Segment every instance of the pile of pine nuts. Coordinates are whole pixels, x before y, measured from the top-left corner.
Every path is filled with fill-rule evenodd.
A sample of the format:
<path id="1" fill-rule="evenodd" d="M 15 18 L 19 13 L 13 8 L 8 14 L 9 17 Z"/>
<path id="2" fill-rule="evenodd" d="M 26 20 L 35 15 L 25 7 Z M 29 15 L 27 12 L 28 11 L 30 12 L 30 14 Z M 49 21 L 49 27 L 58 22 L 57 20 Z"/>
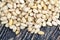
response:
<path id="1" fill-rule="evenodd" d="M 42 35 L 45 33 L 39 29 L 43 26 L 44 27 L 48 26 L 46 25 L 50 26 L 54 25 L 55 26 L 60 25 L 60 20 L 58 19 L 60 15 L 59 16 L 60 10 L 60 0 L 1 0 L 0 3 L 0 16 L 1 24 L 5 24 L 6 27 L 8 27 L 13 30 L 13 32 L 17 33 L 16 34 L 20 33 L 20 29 L 24 29 L 27 28 L 29 32 L 30 31 L 32 33 L 37 33 Z"/>

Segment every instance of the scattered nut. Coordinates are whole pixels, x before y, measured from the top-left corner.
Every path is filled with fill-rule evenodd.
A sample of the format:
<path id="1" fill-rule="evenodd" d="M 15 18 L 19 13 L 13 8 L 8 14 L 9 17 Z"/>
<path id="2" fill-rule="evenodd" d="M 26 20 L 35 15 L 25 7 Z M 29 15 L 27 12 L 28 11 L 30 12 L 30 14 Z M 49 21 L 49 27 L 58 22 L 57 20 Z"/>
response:
<path id="1" fill-rule="evenodd" d="M 27 28 L 29 32 L 30 31 L 32 33 L 37 33 L 41 35 L 42 35 L 45 33 L 39 29 L 43 26 L 44 28 L 46 25 L 50 26 L 54 25 L 55 26 L 60 25 L 60 20 L 58 19 L 60 15 L 60 0 L 48 0 L 50 1 L 46 0 L 41 0 L 43 1 L 39 0 L 2 0 L 0 3 L 1 4 L 0 7 L 0 16 L 1 24 L 7 24 L 4 26 L 11 28 L 9 29 L 13 29 L 11 30 L 17 34 L 19 34 L 20 30 L 20 29 L 24 29 Z M 7 3 L 7 4 L 6 5 L 6 3 Z"/>

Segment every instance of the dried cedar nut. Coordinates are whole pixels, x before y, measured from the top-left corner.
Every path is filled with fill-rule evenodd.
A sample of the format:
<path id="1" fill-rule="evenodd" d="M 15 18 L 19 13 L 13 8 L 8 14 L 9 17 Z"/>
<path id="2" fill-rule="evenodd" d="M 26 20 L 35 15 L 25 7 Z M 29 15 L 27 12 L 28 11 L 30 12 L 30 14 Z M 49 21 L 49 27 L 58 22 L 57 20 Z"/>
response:
<path id="1" fill-rule="evenodd" d="M 38 34 L 43 35 L 44 35 L 44 32 L 43 31 L 39 31 Z"/>
<path id="2" fill-rule="evenodd" d="M 9 23 L 10 26 L 13 25 L 13 20 L 11 19 L 10 18 Z"/>

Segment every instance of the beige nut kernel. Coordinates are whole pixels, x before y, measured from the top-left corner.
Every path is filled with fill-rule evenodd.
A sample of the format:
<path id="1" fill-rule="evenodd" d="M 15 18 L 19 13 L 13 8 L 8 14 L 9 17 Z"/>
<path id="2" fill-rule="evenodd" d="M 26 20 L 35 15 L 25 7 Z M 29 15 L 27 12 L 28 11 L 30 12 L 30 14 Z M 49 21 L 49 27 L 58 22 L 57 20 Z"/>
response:
<path id="1" fill-rule="evenodd" d="M 43 25 L 44 26 L 46 26 L 46 22 L 44 20 Z"/>
<path id="2" fill-rule="evenodd" d="M 24 3 L 24 0 L 18 0 L 21 2 L 19 3 Z"/>
<path id="3" fill-rule="evenodd" d="M 15 33 L 17 34 L 15 35 L 17 35 L 21 32 L 17 30 Z"/>
<path id="4" fill-rule="evenodd" d="M 7 6 L 9 8 L 13 8 L 12 4 L 8 3 Z"/>
<path id="5" fill-rule="evenodd" d="M 48 26 L 52 26 L 52 23 L 48 21 L 47 24 Z"/>
<path id="6" fill-rule="evenodd" d="M 5 26 L 8 27 L 9 27 L 8 23 L 6 23 Z"/>
<path id="7" fill-rule="evenodd" d="M 14 25 L 9 26 L 10 29 L 16 29 L 16 26 Z"/>
<path id="8" fill-rule="evenodd" d="M 33 13 L 31 11 L 30 16 L 33 16 Z"/>
<path id="9" fill-rule="evenodd" d="M 34 14 L 35 13 L 38 13 L 38 10 L 37 9 L 33 9 Z"/>
<path id="10" fill-rule="evenodd" d="M 16 3 L 13 4 L 14 10 L 16 7 Z"/>
<path id="11" fill-rule="evenodd" d="M 32 9 L 31 9 L 27 12 L 30 13 L 32 12 Z"/>
<path id="12" fill-rule="evenodd" d="M 37 7 L 37 5 L 35 3 L 34 6 L 31 7 L 34 9 L 38 8 Z"/>
<path id="13" fill-rule="evenodd" d="M 17 22 L 18 21 L 14 20 L 13 24 L 16 24 Z"/>
<path id="14" fill-rule="evenodd" d="M 25 29 L 25 26 L 20 26 L 20 29 Z"/>
<path id="15" fill-rule="evenodd" d="M 26 23 L 26 19 L 23 17 L 22 18 L 22 22 L 25 23 Z"/>
<path id="16" fill-rule="evenodd" d="M 28 18 L 28 14 L 27 15 L 26 13 L 25 18 Z"/>
<path id="17" fill-rule="evenodd" d="M 16 32 L 17 28 L 15 27 L 13 27 L 13 32 Z"/>
<path id="18" fill-rule="evenodd" d="M 30 28 L 29 26 L 28 31 L 30 31 L 31 33 L 32 30 L 31 26 Z"/>
<path id="19" fill-rule="evenodd" d="M 41 6 L 44 7 L 44 5 L 45 5 L 43 1 L 41 1 Z"/>
<path id="20" fill-rule="evenodd" d="M 19 9 L 16 9 L 16 14 L 20 14 L 20 13 Z"/>
<path id="21" fill-rule="evenodd" d="M 5 2 L 1 2 L 3 3 L 0 3 L 0 7 L 3 7 L 5 4 Z"/>
<path id="22" fill-rule="evenodd" d="M 44 5 L 44 10 L 47 10 L 48 9 L 46 5 Z"/>
<path id="23" fill-rule="evenodd" d="M 29 22 L 33 21 L 33 17 L 30 17 L 29 15 L 28 20 Z"/>
<path id="24" fill-rule="evenodd" d="M 10 18 L 9 23 L 10 26 L 13 25 L 13 20 L 11 19 Z"/>
<path id="25" fill-rule="evenodd" d="M 20 24 L 22 25 L 20 26 L 27 27 L 27 24 L 23 23 Z"/>
<path id="26" fill-rule="evenodd" d="M 20 27 L 17 27 L 17 31 L 20 31 Z"/>
<path id="27" fill-rule="evenodd" d="M 26 12 L 22 12 L 21 16 L 22 15 L 23 16 L 27 14 Z"/>
<path id="28" fill-rule="evenodd" d="M 8 13 L 7 16 L 8 19 L 12 18 L 11 17 L 11 13 Z"/>
<path id="29" fill-rule="evenodd" d="M 46 19 L 46 15 L 42 15 L 42 17 L 45 21 Z"/>
<path id="30" fill-rule="evenodd" d="M 38 34 L 43 35 L 44 35 L 44 32 L 43 31 L 39 31 Z"/>
<path id="31" fill-rule="evenodd" d="M 60 20 L 56 20 L 56 23 L 60 25 Z"/>
<path id="32" fill-rule="evenodd" d="M 31 33 L 34 33 L 35 31 L 35 29 L 32 29 Z"/>
<path id="33" fill-rule="evenodd" d="M 20 22 L 18 22 L 17 21 L 16 26 L 20 26 Z"/>
<path id="34" fill-rule="evenodd" d="M 41 18 L 43 14 L 37 14 L 37 16 L 36 14 L 37 18 Z"/>
<path id="35" fill-rule="evenodd" d="M 41 30 L 37 29 L 36 29 L 34 33 L 36 34 L 37 33 Z"/>
<path id="36" fill-rule="evenodd" d="M 40 23 L 41 22 L 41 18 L 40 18 L 36 20 L 36 23 Z"/>
<path id="37" fill-rule="evenodd" d="M 56 26 L 57 26 L 57 22 L 53 21 L 52 20 L 52 24 Z"/>

